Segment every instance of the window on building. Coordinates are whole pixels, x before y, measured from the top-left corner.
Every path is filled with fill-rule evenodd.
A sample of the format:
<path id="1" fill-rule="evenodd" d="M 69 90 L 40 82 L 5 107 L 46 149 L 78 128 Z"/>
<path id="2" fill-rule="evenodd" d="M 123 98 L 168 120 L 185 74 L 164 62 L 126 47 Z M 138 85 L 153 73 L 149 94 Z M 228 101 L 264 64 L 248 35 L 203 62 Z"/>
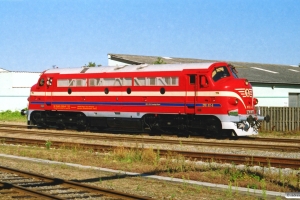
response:
<path id="1" fill-rule="evenodd" d="M 300 93 L 289 93 L 289 107 L 300 107 Z"/>

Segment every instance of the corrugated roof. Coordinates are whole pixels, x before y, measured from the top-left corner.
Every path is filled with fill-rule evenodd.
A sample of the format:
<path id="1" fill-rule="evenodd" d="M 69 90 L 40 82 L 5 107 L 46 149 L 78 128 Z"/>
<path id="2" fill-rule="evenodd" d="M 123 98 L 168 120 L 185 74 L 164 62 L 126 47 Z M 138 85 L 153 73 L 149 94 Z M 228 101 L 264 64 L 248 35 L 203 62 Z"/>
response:
<path id="1" fill-rule="evenodd" d="M 6 72 L 8 71 L 2 68 L 0 68 L 0 72 Z"/>
<path id="2" fill-rule="evenodd" d="M 22 71 L 11 71 L 1 68 L 0 69 L 0 73 L 42 73 L 40 72 L 36 72 Z"/>
<path id="3" fill-rule="evenodd" d="M 166 64 L 185 63 L 201 63 L 221 61 L 233 64 L 236 68 L 238 72 L 238 76 L 242 78 L 247 78 L 250 82 L 257 83 L 266 83 L 289 84 L 300 84 L 300 67 L 288 65 L 268 64 L 259 63 L 241 62 L 230 61 L 218 60 L 209 60 L 188 58 L 162 57 L 164 56 L 142 56 L 138 55 L 116 54 L 108 54 L 111 60 L 114 60 L 130 64 L 142 64 L 146 63 L 148 64 L 152 64 L 157 61 L 158 57 L 161 57 Z"/>

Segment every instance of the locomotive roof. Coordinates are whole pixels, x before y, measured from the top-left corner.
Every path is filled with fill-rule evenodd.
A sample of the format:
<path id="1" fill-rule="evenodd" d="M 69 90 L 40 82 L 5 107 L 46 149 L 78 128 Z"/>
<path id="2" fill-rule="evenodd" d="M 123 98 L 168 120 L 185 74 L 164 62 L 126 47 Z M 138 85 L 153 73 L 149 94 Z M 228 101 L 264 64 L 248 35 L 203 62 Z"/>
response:
<path id="1" fill-rule="evenodd" d="M 268 64 L 259 63 L 241 62 L 214 60 L 195 59 L 187 58 L 161 57 L 165 63 L 171 64 L 180 63 L 187 63 L 220 62 L 225 62 L 230 63 L 236 67 L 238 72 L 238 76 L 242 78 L 247 78 L 250 82 L 255 83 L 270 84 L 268 83 L 283 84 L 300 84 L 300 68 L 297 66 L 288 65 Z M 159 56 L 142 56 L 138 55 L 116 54 L 108 54 L 108 59 L 116 61 L 123 63 L 137 64 L 148 63 L 154 63 Z"/>
<path id="2" fill-rule="evenodd" d="M 73 68 L 58 68 L 46 70 L 44 73 L 47 74 L 53 73 L 66 74 L 74 74 L 83 73 L 87 74 L 96 73 L 100 73 L 107 72 L 105 73 L 126 72 L 145 72 L 166 71 L 181 71 L 185 69 L 208 69 L 213 63 L 214 62 L 211 62 L 207 63 L 194 63 L 174 64 L 152 65 L 145 64 L 137 65 L 114 66 L 89 67 Z"/>

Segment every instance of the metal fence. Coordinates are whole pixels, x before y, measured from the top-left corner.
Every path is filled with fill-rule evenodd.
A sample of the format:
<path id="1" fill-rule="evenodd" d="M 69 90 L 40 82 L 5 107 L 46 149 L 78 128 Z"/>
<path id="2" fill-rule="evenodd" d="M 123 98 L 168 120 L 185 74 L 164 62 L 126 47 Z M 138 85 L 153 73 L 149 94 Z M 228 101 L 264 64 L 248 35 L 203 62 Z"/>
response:
<path id="1" fill-rule="evenodd" d="M 261 127 L 261 131 L 299 131 L 300 129 L 300 108 L 298 107 L 260 107 L 260 114 L 263 116 L 269 115 L 270 117 L 270 121 L 269 123 L 263 122 Z"/>

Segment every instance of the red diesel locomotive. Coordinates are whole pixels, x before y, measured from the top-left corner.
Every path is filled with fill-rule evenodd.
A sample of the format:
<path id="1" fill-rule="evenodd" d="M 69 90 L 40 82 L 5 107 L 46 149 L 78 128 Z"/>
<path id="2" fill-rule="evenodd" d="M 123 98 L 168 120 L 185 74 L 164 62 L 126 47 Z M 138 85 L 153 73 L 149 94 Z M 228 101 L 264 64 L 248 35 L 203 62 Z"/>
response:
<path id="1" fill-rule="evenodd" d="M 224 62 L 216 62 L 214 63 L 174 64 L 152 65 L 142 65 L 87 67 L 83 68 L 50 69 L 43 72 L 38 81 L 31 89 L 27 114 L 28 125 L 36 125 L 40 127 L 56 127 L 60 129 L 71 128 L 84 129 L 136 131 L 141 132 L 164 133 L 219 136 L 224 134 L 229 135 L 243 136 L 257 134 L 261 121 L 266 118 L 258 115 L 255 106 L 259 101 L 253 97 L 252 85 L 245 79 L 238 78 L 233 66 Z"/>

